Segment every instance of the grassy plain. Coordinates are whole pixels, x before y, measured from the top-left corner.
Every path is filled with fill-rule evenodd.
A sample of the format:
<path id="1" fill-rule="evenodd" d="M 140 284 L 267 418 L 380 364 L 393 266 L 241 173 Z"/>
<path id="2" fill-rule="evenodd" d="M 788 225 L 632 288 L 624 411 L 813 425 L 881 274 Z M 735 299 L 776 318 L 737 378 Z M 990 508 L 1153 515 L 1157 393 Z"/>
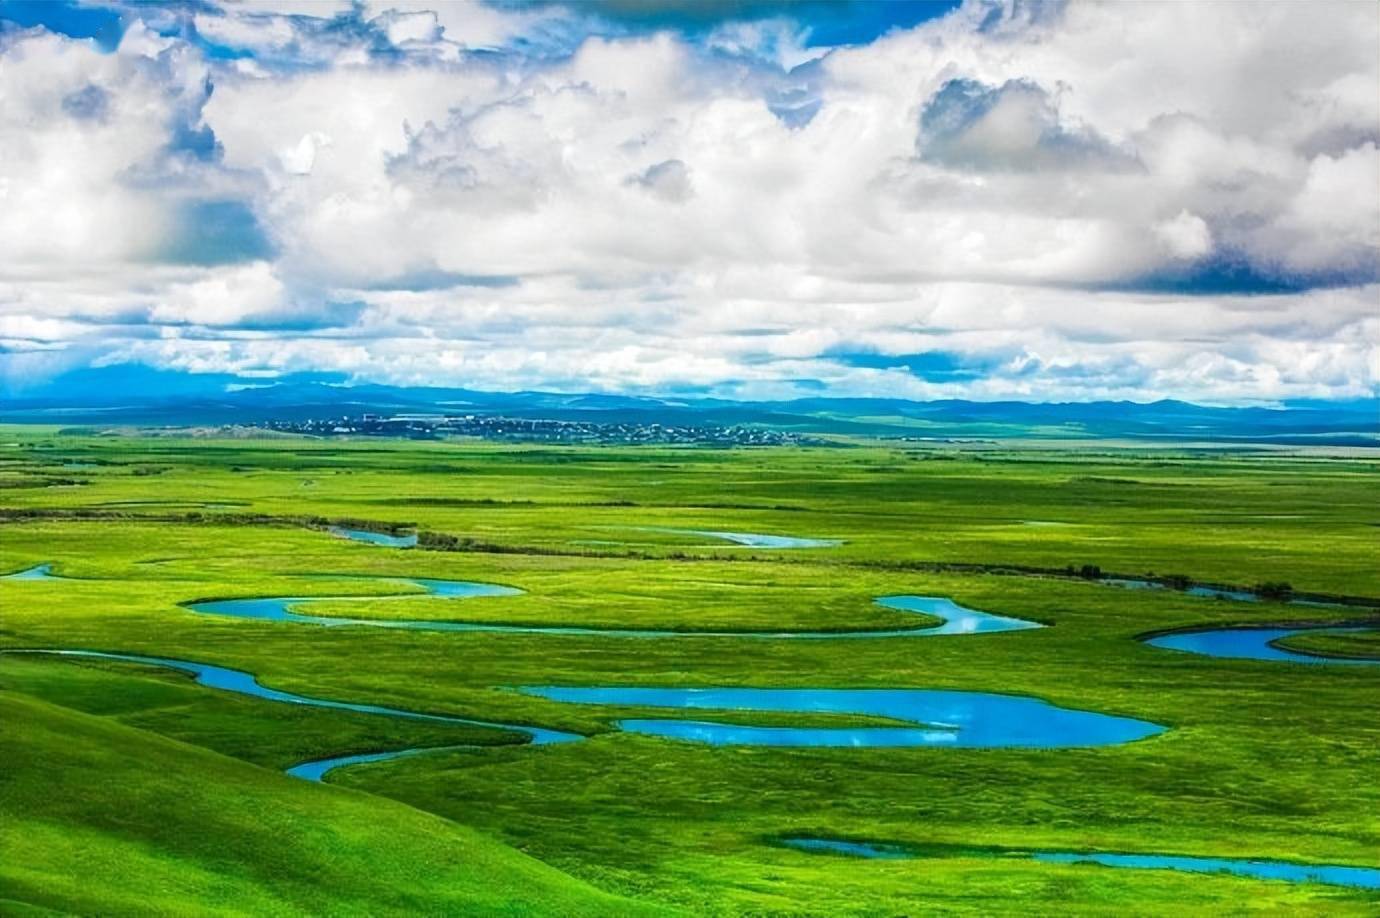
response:
<path id="1" fill-rule="evenodd" d="M 1380 866 L 1380 667 L 1304 666 L 1207 658 L 1146 647 L 1136 635 L 1195 624 L 1358 619 L 1365 612 L 1221 601 L 1008 571 L 1014 567 L 1168 574 L 1233 585 L 1285 580 L 1301 591 L 1380 597 L 1378 462 L 1364 457 L 1190 451 L 857 448 L 750 451 L 505 447 L 483 444 L 62 436 L 48 429 L 0 427 L 0 572 L 48 562 L 67 581 L 0 581 L 0 648 L 81 648 L 178 657 L 251 671 L 266 685 L 310 695 L 581 732 L 588 741 L 544 748 L 514 746 L 515 733 L 304 708 L 226 695 L 153 667 L 0 653 L 0 696 L 8 707 L 3 822 L 34 856 L 0 864 L 0 898 L 64 911 L 322 913 L 637 911 L 788 914 L 1226 912 L 1374 914 L 1376 892 L 1223 877 L 1039 863 L 1002 855 L 1010 849 L 1101 850 L 1254 857 Z M 951 688 L 1032 694 L 1059 704 L 1152 720 L 1171 728 L 1160 736 L 1119 747 L 1056 751 L 713 748 L 621 734 L 612 722 L 657 711 L 563 705 L 511 691 L 530 684 L 720 685 Z M 812 641 L 422 632 L 246 621 L 193 613 L 180 605 L 198 599 L 261 596 L 384 596 L 408 589 L 389 577 L 438 577 L 517 585 L 524 596 L 312 604 L 312 614 L 698 630 L 907 628 L 923 621 L 873 604 L 876 596 L 916 592 L 1053 626 L 1005 635 Z M 396 550 L 351 543 L 300 523 L 307 517 L 369 520 L 468 539 L 462 551 Z M 871 862 L 785 850 L 774 839 L 809 834 L 903 842 L 933 852 L 918 861 Z M 289 764 L 329 755 L 459 743 L 485 746 L 339 770 L 321 787 L 280 775 Z M 653 530 L 660 526 L 844 539 L 837 548 L 770 551 Z M 258 806 L 290 814 L 252 830 L 237 813 Z M 76 854 L 102 868 L 73 882 Z M 740 712 L 721 719 L 784 721 Z"/>

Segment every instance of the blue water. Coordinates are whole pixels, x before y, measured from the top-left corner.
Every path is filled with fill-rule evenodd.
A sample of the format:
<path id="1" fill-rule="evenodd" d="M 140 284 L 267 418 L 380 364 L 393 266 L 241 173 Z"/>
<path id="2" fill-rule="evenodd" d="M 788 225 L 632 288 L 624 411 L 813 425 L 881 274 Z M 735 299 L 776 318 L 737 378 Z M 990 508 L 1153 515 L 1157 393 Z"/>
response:
<path id="1" fill-rule="evenodd" d="M 425 594 L 411 594 L 375 596 L 299 596 L 205 601 L 185 604 L 185 608 L 195 612 L 269 621 L 286 621 L 329 626 L 358 625 L 409 630 L 518 630 L 501 626 L 473 625 L 465 623 L 353 618 L 302 614 L 292 611 L 291 607 L 322 601 L 340 602 L 395 601 L 426 595 L 455 599 L 520 595 L 523 591 L 512 587 L 474 582 L 430 579 L 400 579 L 399 582 L 415 585 L 425 590 Z"/>
<path id="2" fill-rule="evenodd" d="M 183 604 L 192 612 L 275 622 L 294 622 L 328 626 L 355 625 L 408 630 L 584 635 L 589 636 L 662 638 L 679 636 L 802 639 L 914 637 L 1004 632 L 1044 627 L 1038 623 L 975 610 L 957 604 L 947 598 L 900 595 L 877 598 L 876 603 L 899 612 L 928 614 L 940 618 L 942 624 L 925 628 L 880 629 L 848 631 L 698 631 L 604 628 L 572 626 L 531 626 L 482 623 L 318 616 L 293 611 L 293 607 L 321 601 L 342 602 L 394 601 L 427 596 L 456 599 L 521 595 L 524 591 L 513 587 L 475 582 L 420 578 L 396 578 L 397 582 L 417 586 L 426 592 L 419 594 L 359 596 L 297 596 L 215 600 Z M 65 580 L 50 574 L 51 564 L 44 564 L 0 578 L 18 580 Z"/>
<path id="3" fill-rule="evenodd" d="M 1272 879 L 1300 883 L 1308 882 L 1374 889 L 1380 888 L 1380 869 L 1338 865 L 1302 864 L 1277 861 L 1143 854 L 1050 852 L 1014 852 L 1001 852 L 1006 856 L 1025 856 L 1040 862 L 1069 864 L 1092 863 L 1112 867 L 1143 869 L 1164 869 L 1203 873 L 1222 873 L 1262 879 Z M 807 851 L 841 854 L 872 859 L 900 859 L 920 856 L 899 845 L 855 842 L 833 839 L 806 837 L 781 838 L 782 845 Z M 987 853 L 974 850 L 974 854 Z"/>
<path id="4" fill-rule="evenodd" d="M 417 546 L 418 538 L 416 534 L 397 536 L 369 531 L 339 527 L 330 527 L 329 532 L 334 535 L 356 541 L 378 546 L 394 548 L 411 548 Z"/>
<path id="5" fill-rule="evenodd" d="M 628 732 L 716 745 L 847 747 L 894 747 L 939 746 L 954 748 L 1026 747 L 1047 748 L 1108 745 L 1133 741 L 1162 733 L 1165 728 L 1147 721 L 1059 707 L 1034 697 L 947 690 L 905 689 L 663 688 L 527 686 L 522 692 L 564 703 L 712 710 L 872 715 L 912 723 L 915 727 L 778 727 L 741 725 L 677 719 L 633 719 L 616 721 L 616 726 Z"/>
<path id="6" fill-rule="evenodd" d="M 1225 599 L 1235 601 L 1258 602 L 1263 598 L 1254 592 L 1242 590 L 1233 590 L 1213 587 L 1194 585 L 1183 591 L 1187 595 L 1206 598 Z"/>
<path id="7" fill-rule="evenodd" d="M 1113 867 L 1145 869 L 1165 869 L 1203 873 L 1223 873 L 1263 879 L 1273 879 L 1299 883 L 1309 882 L 1376 889 L 1380 889 L 1380 869 L 1335 865 L 1310 865 L 1276 861 L 1140 854 L 1035 852 L 1031 856 L 1038 861 L 1054 863 L 1093 863 Z"/>
<path id="8" fill-rule="evenodd" d="M 1195 585 L 1179 591 L 1187 595 L 1205 598 L 1213 598 L 1247 602 L 1259 602 L 1262 598 L 1253 592 L 1244 590 L 1233 590 L 1199 585 Z M 1166 584 L 1150 580 L 1127 578 L 1102 578 L 1098 582 L 1107 585 L 1136 590 L 1167 590 L 1171 588 Z"/>
<path id="9" fill-rule="evenodd" d="M 662 527 L 640 527 L 643 531 L 696 536 L 719 539 L 748 547 L 774 549 L 791 549 L 836 547 L 843 544 L 843 540 L 793 537 L 754 533 Z"/>
<path id="10" fill-rule="evenodd" d="M 52 564 L 41 564 L 36 566 L 1 576 L 0 579 L 19 581 L 63 580 L 68 579 L 51 574 Z"/>
<path id="11" fill-rule="evenodd" d="M 877 598 L 876 603 L 899 612 L 930 614 L 943 620 L 940 625 L 925 628 L 869 629 L 850 631 L 706 631 L 510 625 L 493 623 L 354 618 L 311 615 L 293 611 L 291 607 L 322 601 L 393 601 L 424 595 L 455 599 L 522 595 L 523 590 L 495 584 L 420 578 L 398 578 L 398 582 L 418 586 L 426 593 L 389 596 L 277 597 L 205 601 L 184 605 L 189 611 L 265 621 L 283 621 L 329 626 L 349 625 L 409 630 L 541 634 L 647 638 L 716 637 L 783 639 L 869 639 L 993 633 L 1041 628 L 1038 623 L 967 608 L 943 597 L 900 595 Z M 1151 646 L 1219 657 L 1318 664 L 1375 665 L 1378 660 L 1320 656 L 1296 652 L 1273 646 L 1280 639 L 1315 628 L 1232 628 L 1176 632 L 1146 639 Z M 19 581 L 64 580 L 51 574 L 52 564 L 41 564 L 0 578 Z M 1339 632 L 1364 629 L 1318 625 L 1321 630 Z"/>
<path id="12" fill-rule="evenodd" d="M 1317 631 L 1339 633 L 1368 630 L 1364 628 L 1318 626 L 1311 628 L 1288 627 L 1231 628 L 1175 632 L 1148 638 L 1144 642 L 1156 647 L 1205 655 L 1214 657 L 1333 665 L 1340 664 L 1371 665 L 1380 664 L 1380 660 L 1324 656 L 1295 652 L 1274 645 L 1276 641 L 1298 634 Z"/>
<path id="13" fill-rule="evenodd" d="M 904 690 L 684 689 L 632 689 L 526 688 L 524 692 L 561 701 L 667 707 L 806 712 L 848 712 L 880 715 L 913 722 L 921 726 L 823 729 L 751 727 L 685 721 L 625 720 L 616 725 L 625 731 L 705 742 L 778 746 L 882 747 L 936 745 L 955 747 L 1027 746 L 1056 747 L 1126 742 L 1162 732 L 1163 728 L 1143 721 L 1059 708 L 1033 698 L 950 691 Z M 0 654 L 37 654 L 61 657 L 108 660 L 167 668 L 191 674 L 199 685 L 263 700 L 407 719 L 501 729 L 525 734 L 533 745 L 559 744 L 584 739 L 581 735 L 522 724 L 501 723 L 314 697 L 266 687 L 251 673 L 197 662 L 152 656 L 80 650 L 28 649 L 0 650 Z M 292 776 L 318 781 L 335 768 L 466 747 L 416 747 L 311 760 L 287 769 Z"/>
<path id="14" fill-rule="evenodd" d="M 916 857 L 914 853 L 902 846 L 889 844 L 856 842 L 837 839 L 806 837 L 792 837 L 780 839 L 782 845 L 807 851 L 841 854 L 872 859 L 908 859 Z"/>
<path id="15" fill-rule="evenodd" d="M 789 549 L 835 547 L 842 544 L 842 540 L 792 537 L 766 534 L 664 527 L 638 527 L 643 531 L 698 536 L 723 540 L 747 547 L 775 549 Z M 341 527 L 332 527 L 328 530 L 334 535 L 379 546 L 398 548 L 409 548 L 417 546 L 418 539 L 417 535 L 396 536 L 364 530 Z M 584 540 L 584 544 L 619 544 L 614 542 Z"/>
<path id="16" fill-rule="evenodd" d="M 502 723 L 418 712 L 376 705 L 322 699 L 265 687 L 250 673 L 207 664 L 175 659 L 138 655 L 79 650 L 41 649 L 0 650 L 0 654 L 35 654 L 120 661 L 167 668 L 191 674 L 197 683 L 210 688 L 270 701 L 416 720 L 493 728 L 525 734 L 532 745 L 547 745 L 583 740 L 582 735 L 519 724 Z M 354 756 L 344 756 L 302 763 L 289 769 L 287 773 L 318 782 L 329 770 L 351 764 L 381 761 L 433 751 L 432 747 L 412 748 Z"/>
<path id="17" fill-rule="evenodd" d="M 1300 653 L 1275 646 L 1275 641 L 1307 631 L 1322 630 L 1332 633 L 1364 629 L 1319 625 L 1308 627 L 1271 627 L 1188 630 L 1160 635 L 1144 640 L 1152 646 L 1222 658 L 1281 661 L 1311 664 L 1374 664 L 1380 661 Z M 1261 602 L 1261 597 L 1254 592 L 1201 586 L 1193 586 L 1182 592 L 1193 596 L 1245 602 Z M 1139 579 L 1106 578 L 1099 582 L 1129 589 L 1169 589 L 1165 584 Z M 1345 604 L 1299 598 L 1292 598 L 1281 601 L 1291 605 L 1327 608 L 1348 608 Z"/>
<path id="18" fill-rule="evenodd" d="M 1045 627 L 1036 622 L 1003 616 L 963 607 L 946 598 L 909 595 L 897 595 L 878 598 L 876 603 L 898 611 L 924 613 L 944 619 L 941 625 L 925 629 L 914 629 L 903 633 L 929 636 L 959 634 L 990 633 L 1031 629 Z"/>
<path id="19" fill-rule="evenodd" d="M 330 626 L 355 625 L 411 630 L 577 635 L 611 637 L 667 638 L 672 637 L 714 637 L 800 639 L 912 637 L 999 632 L 1043 627 L 1037 623 L 965 608 L 945 598 L 902 595 L 878 598 L 877 603 L 900 612 L 931 614 L 942 619 L 942 624 L 928 628 L 773 632 L 741 631 L 690 631 L 559 626 L 531 626 L 488 623 L 355 618 L 308 615 L 291 609 L 315 601 L 360 601 L 401 600 L 424 594 L 406 594 L 397 596 L 275 597 L 208 601 L 186 604 L 186 608 L 194 612 L 270 621 L 286 621 Z M 456 599 L 520 595 L 523 591 L 512 587 L 463 581 L 399 578 L 399 582 L 415 585 L 425 590 L 425 595 Z"/>
<path id="20" fill-rule="evenodd" d="M 431 753 L 464 750 L 478 750 L 486 747 L 470 745 L 453 745 L 437 747 L 421 747 L 381 752 L 331 757 L 305 762 L 287 769 L 285 774 L 320 783 L 327 774 L 335 769 L 355 765 L 386 761 Z"/>

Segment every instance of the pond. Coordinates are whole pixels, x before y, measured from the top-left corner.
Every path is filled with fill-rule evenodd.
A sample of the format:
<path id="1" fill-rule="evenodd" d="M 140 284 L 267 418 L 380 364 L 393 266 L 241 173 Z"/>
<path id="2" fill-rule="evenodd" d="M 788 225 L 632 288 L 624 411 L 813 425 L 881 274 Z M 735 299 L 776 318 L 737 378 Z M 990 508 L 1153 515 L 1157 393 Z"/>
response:
<path id="1" fill-rule="evenodd" d="M 714 745 L 845 747 L 911 747 L 984 748 L 1007 747 L 1055 748 L 1120 744 L 1157 735 L 1166 728 L 1148 721 L 1061 707 L 1031 696 L 935 689 L 721 688 L 526 686 L 522 692 L 562 703 L 707 711 L 738 711 L 868 715 L 909 723 L 914 726 L 803 727 L 743 725 L 694 719 L 625 719 L 614 722 L 622 731 Z"/>
<path id="2" fill-rule="evenodd" d="M 417 534 L 395 535 L 364 530 L 341 527 L 330 527 L 328 531 L 333 535 L 355 541 L 377 546 L 402 549 L 415 547 L 418 542 Z"/>

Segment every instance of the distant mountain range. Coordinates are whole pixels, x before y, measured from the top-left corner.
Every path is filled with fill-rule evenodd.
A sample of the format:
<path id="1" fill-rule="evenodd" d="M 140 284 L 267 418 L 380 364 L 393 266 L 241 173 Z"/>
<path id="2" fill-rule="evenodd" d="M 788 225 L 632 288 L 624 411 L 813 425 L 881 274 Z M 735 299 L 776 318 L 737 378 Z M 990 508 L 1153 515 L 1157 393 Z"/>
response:
<path id="1" fill-rule="evenodd" d="M 345 385 L 328 377 L 308 374 L 269 380 L 223 374 L 189 374 L 127 365 L 76 371 L 0 402 L 0 421 L 75 425 L 251 425 L 273 420 L 290 421 L 364 414 L 465 414 L 594 421 L 612 423 L 702 426 L 756 425 L 802 433 L 947 439 L 1013 437 L 1056 439 L 1132 438 L 1137 440 L 1380 446 L 1380 399 L 1289 402 L 1280 407 L 1208 407 L 1180 401 L 1049 403 L 818 397 L 766 402 L 539 392 L 489 392 L 457 388 Z"/>

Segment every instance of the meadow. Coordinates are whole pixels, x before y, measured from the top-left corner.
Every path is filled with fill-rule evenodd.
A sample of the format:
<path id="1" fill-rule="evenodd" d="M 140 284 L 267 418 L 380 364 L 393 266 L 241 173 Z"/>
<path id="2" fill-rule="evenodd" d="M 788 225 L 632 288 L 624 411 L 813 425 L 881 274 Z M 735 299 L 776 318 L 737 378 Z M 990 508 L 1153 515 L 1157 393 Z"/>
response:
<path id="1" fill-rule="evenodd" d="M 51 427 L 0 426 L 0 575 L 47 564 L 59 579 L 0 579 L 0 676 L 5 770 L 0 790 L 0 911 L 18 914 L 751 914 L 776 915 L 1240 913 L 1375 914 L 1380 890 L 1028 860 L 1029 851 L 1149 852 L 1380 867 L 1380 666 L 1280 663 L 1166 651 L 1136 639 L 1153 633 L 1214 625 L 1380 622 L 1380 459 L 1359 451 L 852 444 L 812 449 L 551 448 L 472 443 L 69 434 Z M 565 704 L 517 690 L 546 686 L 928 688 L 1033 696 L 1060 706 L 1146 720 L 1166 729 L 1137 742 L 1084 748 L 810 748 L 706 745 L 630 733 L 619 721 L 668 716 L 654 707 Z M 78 649 L 187 660 L 240 670 L 283 692 L 582 735 L 581 741 L 535 746 L 518 730 L 284 704 L 207 688 L 166 667 L 12 651 Z M 997 634 L 795 640 L 733 633 L 909 629 L 936 622 L 873 602 L 898 593 L 937 597 L 1047 627 Z M 319 597 L 309 612 L 363 620 L 333 627 L 202 614 L 194 601 L 273 596 Z M 1101 583 L 1106 575 L 1243 587 L 1275 583 L 1336 606 L 1233 601 Z M 675 637 L 409 630 L 372 625 L 406 621 L 676 631 Z M 781 840 L 804 835 L 903 844 L 918 857 L 876 861 L 790 849 Z M 865 714 L 734 711 L 703 713 L 702 719 L 751 725 L 887 725 Z M 1374 660 L 1380 628 L 1289 637 L 1299 651 Z M 318 784 L 282 773 L 305 760 L 419 747 L 443 750 L 333 770 Z M 426 595 L 400 578 L 463 580 L 516 587 L 522 594 L 457 600 Z M 830 547 L 784 550 L 737 545 L 695 531 L 761 533 L 838 540 Z M 418 548 L 391 549 L 338 537 L 331 526 L 421 534 Z"/>

